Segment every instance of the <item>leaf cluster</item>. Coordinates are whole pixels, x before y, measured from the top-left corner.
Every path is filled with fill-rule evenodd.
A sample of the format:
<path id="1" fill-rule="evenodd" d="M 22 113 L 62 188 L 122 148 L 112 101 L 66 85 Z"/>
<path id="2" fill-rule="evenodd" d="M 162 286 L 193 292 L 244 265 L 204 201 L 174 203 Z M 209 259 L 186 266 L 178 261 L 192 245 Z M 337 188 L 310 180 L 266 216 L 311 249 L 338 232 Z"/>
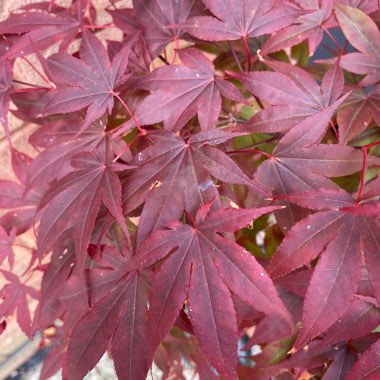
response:
<path id="1" fill-rule="evenodd" d="M 112 357 L 119 380 L 144 380 L 154 362 L 165 378 L 184 379 L 184 370 L 201 379 L 296 379 L 351 380 L 380 379 L 380 222 L 380 130 L 380 13 L 378 0 L 135 0 L 129 9 L 112 0 L 102 8 L 93 0 L 73 0 L 66 8 L 52 1 L 27 4 L 0 22 L 0 117 L 9 146 L 15 180 L 0 179 L 0 260 L 1 272 L 0 335 L 12 315 L 29 338 L 41 331 L 44 344 L 51 346 L 40 374 L 46 380 L 60 369 L 65 380 L 81 380 L 98 362 L 106 351 Z M 11 132 L 10 115 L 34 127 L 28 135 L 31 154 L 19 151 Z M 25 234 L 35 232 L 36 247 L 27 247 L 29 262 L 21 257 L 18 249 Z M 36 76 L 28 83 L 15 69 L 23 62 Z"/>

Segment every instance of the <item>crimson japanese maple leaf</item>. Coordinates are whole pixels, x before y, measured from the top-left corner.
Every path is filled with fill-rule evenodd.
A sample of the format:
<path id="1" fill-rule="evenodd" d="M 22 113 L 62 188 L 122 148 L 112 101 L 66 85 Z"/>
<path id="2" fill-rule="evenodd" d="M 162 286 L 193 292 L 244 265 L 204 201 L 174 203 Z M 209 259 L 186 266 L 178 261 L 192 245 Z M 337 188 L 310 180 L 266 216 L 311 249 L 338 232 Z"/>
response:
<path id="1" fill-rule="evenodd" d="M 48 68 L 53 76 L 58 87 L 52 98 L 45 108 L 42 114 L 47 115 L 62 113 L 68 113 L 88 107 L 82 129 L 83 130 L 93 122 L 101 117 L 106 111 L 111 112 L 114 104 L 114 97 L 117 91 L 117 87 L 121 85 L 126 79 L 125 71 L 128 64 L 128 56 L 133 42 L 133 38 L 129 40 L 117 54 L 110 63 L 107 52 L 100 40 L 91 33 L 86 31 L 82 35 L 82 39 L 80 51 L 81 60 L 66 53 L 60 53 L 50 56 L 47 61 Z"/>
<path id="2" fill-rule="evenodd" d="M 375 22 L 361 10 L 352 8 L 348 6 L 344 6 L 339 3 L 335 5 L 335 13 L 340 26 L 348 41 L 360 52 L 350 53 L 341 57 L 340 62 L 341 67 L 351 72 L 359 74 L 366 75 L 360 82 L 363 86 L 374 84 L 380 80 L 380 33 Z"/>
<path id="3" fill-rule="evenodd" d="M 336 23 L 332 17 L 333 4 L 333 0 L 314 0 L 306 1 L 296 0 L 300 7 L 302 14 L 289 26 L 272 35 L 264 45 L 261 51 L 261 55 L 266 55 L 298 44 L 308 38 L 309 46 L 309 52 L 310 56 L 313 55 L 316 49 L 322 40 L 324 29 L 334 26 Z"/>
<path id="4" fill-rule="evenodd" d="M 17 322 L 27 336 L 31 336 L 31 318 L 28 299 L 27 296 L 38 300 L 39 294 L 36 289 L 21 282 L 19 276 L 9 271 L 4 270 L 0 270 L 2 274 L 8 282 L 0 291 L 0 297 L 3 301 L 0 305 L 0 317 L 8 316 L 12 316 L 17 313 Z"/>
<path id="5" fill-rule="evenodd" d="M 251 38 L 275 32 L 288 25 L 298 16 L 298 9 L 285 1 L 267 0 L 262 1 L 254 0 L 233 0 L 228 2 L 215 0 L 202 0 L 206 7 L 217 17 L 203 16 L 194 17 L 179 25 L 180 27 L 199 39 L 210 41 L 225 41 Z"/>
<path id="6" fill-rule="evenodd" d="M 379 302 L 380 296 L 380 289 L 378 277 L 378 273 L 380 266 L 378 255 L 380 245 L 379 236 L 379 225 L 376 218 L 379 214 L 379 205 L 369 203 L 359 204 L 355 202 L 351 195 L 342 190 L 319 189 L 288 195 L 287 199 L 303 207 L 321 211 L 309 216 L 296 224 L 282 242 L 270 265 L 269 270 L 272 276 L 277 277 L 308 264 L 317 257 L 321 255 L 313 274 L 306 294 L 302 322 L 302 328 L 295 344 L 299 348 L 313 338 L 326 330 L 346 312 L 350 305 L 358 288 L 362 263 L 361 252 L 364 252 L 369 279 L 375 297 Z"/>
<path id="7" fill-rule="evenodd" d="M 148 341 L 146 319 L 148 307 L 149 286 L 145 275 L 132 272 L 123 277 L 122 272 L 129 269 L 130 253 L 123 257 L 108 248 L 107 256 L 98 263 L 98 268 L 90 269 L 88 272 L 91 307 L 75 325 L 69 342 L 64 370 L 70 380 L 81 380 L 98 362 L 106 350 L 110 345 L 117 376 L 121 379 L 145 379 L 149 368 Z"/>
<path id="8" fill-rule="evenodd" d="M 49 251 L 60 238 L 66 230 L 71 230 L 76 249 L 77 259 L 80 268 L 83 269 L 86 252 L 100 205 L 101 200 L 112 215 L 118 222 L 127 236 L 129 236 L 121 206 L 121 184 L 116 172 L 130 167 L 114 163 L 98 151 L 90 153 L 79 153 L 71 160 L 71 164 L 76 170 L 68 174 L 49 188 L 40 205 L 40 223 L 38 231 L 38 253 L 40 257 Z"/>
<path id="9" fill-rule="evenodd" d="M 134 118 L 142 125 L 154 124 L 163 121 L 165 130 L 178 131 L 197 113 L 201 129 L 210 129 L 214 128 L 221 109 L 222 100 L 221 95 L 233 100 L 244 102 L 244 98 L 233 84 L 216 76 L 213 64 L 204 54 L 193 48 L 179 49 L 178 54 L 184 65 L 168 65 L 157 69 L 150 75 L 136 82 L 138 87 L 152 92 L 137 107 Z M 135 124 L 131 119 L 114 134 L 119 135 L 132 128 Z"/>
<path id="10" fill-rule="evenodd" d="M 200 0 L 186 0 L 182 1 L 170 0 L 146 1 L 142 0 L 133 0 L 133 9 L 120 9 L 107 11 L 112 15 L 115 24 L 129 35 L 137 31 L 141 30 L 152 58 L 157 57 L 165 48 L 170 42 L 188 37 L 188 34 L 179 28 L 170 28 L 169 26 L 181 24 L 191 17 L 203 14 L 204 6 Z"/>
<path id="11" fill-rule="evenodd" d="M 271 133 L 289 129 L 293 126 L 307 117 L 319 112 L 332 105 L 339 97 L 342 91 L 344 83 L 344 77 L 337 63 L 327 71 L 320 86 L 311 75 L 304 70 L 296 66 L 280 62 L 270 61 L 263 61 L 276 72 L 258 71 L 240 74 L 229 72 L 228 73 L 242 82 L 246 89 L 261 99 L 271 105 L 257 113 L 249 120 L 241 126 L 241 130 L 245 130 L 256 133 L 261 132 Z"/>
<path id="12" fill-rule="evenodd" d="M 294 127 L 279 142 L 268 159 L 261 164 L 255 174 L 255 179 L 260 186 L 276 195 L 287 194 L 314 189 L 325 188 L 338 189 L 337 185 L 328 178 L 351 174 L 362 169 L 363 156 L 359 150 L 349 147 L 334 145 L 334 149 L 329 144 L 319 144 L 324 135 L 330 119 L 334 111 L 345 98 L 341 99 L 323 111 L 309 117 Z M 277 221 L 286 233 L 293 224 L 305 216 L 305 210 L 289 205 L 287 209 L 276 211 Z M 371 156 L 367 164 L 375 164 L 379 162 L 378 158 Z"/>
<path id="13" fill-rule="evenodd" d="M 154 276 L 152 294 L 147 323 L 151 346 L 154 350 L 163 339 L 173 324 L 184 302 L 188 305 L 187 313 L 202 351 L 222 376 L 229 378 L 236 378 L 237 346 L 237 331 L 235 311 L 230 291 L 254 308 L 267 314 L 275 314 L 289 322 L 288 312 L 281 301 L 271 280 L 259 263 L 240 246 L 217 233 L 232 232 L 246 225 L 264 213 L 273 211 L 277 207 L 268 207 L 256 209 L 224 209 L 209 213 L 211 202 L 198 209 L 193 226 L 176 221 L 169 224 L 169 229 L 158 231 L 142 244 L 130 268 L 146 268 L 171 252 Z"/>
<path id="14" fill-rule="evenodd" d="M 368 94 L 362 88 L 355 88 L 345 102 L 340 107 L 337 113 L 337 120 L 339 127 L 339 142 L 342 144 L 346 144 L 355 137 L 365 130 L 366 130 L 372 120 L 380 127 L 380 85 L 376 85 Z"/>
<path id="15" fill-rule="evenodd" d="M 13 13 L 5 20 L 0 23 L 0 34 L 4 35 L 17 34 L 22 34 L 5 54 L 5 58 L 12 59 L 21 56 L 33 53 L 37 50 L 42 50 L 52 45 L 57 42 L 60 42 L 60 49 L 65 50 L 81 30 L 88 22 L 85 17 L 85 13 L 90 3 L 90 0 L 75 0 L 69 9 L 58 6 L 55 2 L 46 2 L 31 4 L 23 8 L 23 12 L 17 13 Z"/>
<path id="16" fill-rule="evenodd" d="M 154 132 L 147 134 L 154 142 L 152 146 L 137 154 L 129 164 L 136 166 L 131 172 L 124 183 L 123 201 L 125 214 L 130 212 L 146 201 L 141 215 L 137 237 L 138 244 L 143 241 L 154 231 L 163 227 L 167 222 L 179 219 L 184 209 L 191 213 L 196 211 L 199 206 L 217 198 L 214 204 L 215 208 L 219 202 L 218 195 L 213 178 L 228 183 L 242 184 L 251 187 L 258 193 L 266 194 L 257 186 L 242 171 L 235 162 L 220 150 L 213 146 L 227 141 L 240 134 L 229 133 L 218 130 L 199 132 L 186 141 L 170 131 Z"/>

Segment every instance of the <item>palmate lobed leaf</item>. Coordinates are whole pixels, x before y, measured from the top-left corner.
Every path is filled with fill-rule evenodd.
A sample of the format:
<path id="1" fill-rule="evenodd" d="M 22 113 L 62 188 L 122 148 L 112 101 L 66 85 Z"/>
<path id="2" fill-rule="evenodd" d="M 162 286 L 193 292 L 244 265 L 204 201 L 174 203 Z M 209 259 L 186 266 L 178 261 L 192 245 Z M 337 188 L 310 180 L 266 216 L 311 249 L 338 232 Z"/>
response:
<path id="1" fill-rule="evenodd" d="M 132 13 L 130 17 L 134 19 L 133 21 L 138 23 L 142 31 L 150 53 L 153 58 L 160 54 L 170 42 L 188 37 L 181 28 L 170 28 L 170 26 L 181 23 L 194 16 L 201 15 L 204 10 L 204 6 L 200 0 L 187 0 L 179 2 L 175 0 L 164 0 L 154 1 L 134 0 Z M 114 19 L 120 18 L 120 9 L 116 12 L 112 12 Z"/>
<path id="2" fill-rule="evenodd" d="M 31 330 L 31 316 L 30 307 L 27 298 L 27 296 L 38 300 L 39 294 L 38 290 L 20 281 L 19 277 L 13 273 L 2 269 L 1 272 L 7 283 L 1 290 L 0 295 L 2 299 L 2 303 L 0 305 L 0 316 L 2 317 L 11 316 L 17 313 L 17 321 L 22 330 L 28 337 L 32 337 Z"/>
<path id="3" fill-rule="evenodd" d="M 276 72 L 262 71 L 258 71 L 239 74 L 235 73 L 229 72 L 230 75 L 238 79 L 244 84 L 245 88 L 265 102 L 269 103 L 270 107 L 265 108 L 241 126 L 242 130 L 253 132 L 262 132 L 271 133 L 290 129 L 298 123 L 310 116 L 318 113 L 333 105 L 338 99 L 343 89 L 344 82 L 342 73 L 337 63 L 327 71 L 323 79 L 320 87 L 312 76 L 304 70 L 296 66 L 276 61 L 264 60 L 265 64 Z"/>
<path id="4" fill-rule="evenodd" d="M 300 7 L 300 15 L 293 23 L 293 24 L 283 29 L 279 32 L 273 35 L 269 39 L 264 45 L 262 50 L 262 54 L 266 55 L 298 44 L 304 40 L 307 39 L 309 43 L 309 52 L 310 56 L 313 55 L 316 49 L 322 40 L 323 34 L 323 28 L 331 27 L 334 23 L 332 18 L 333 0 L 323 0 L 321 1 L 297 1 Z"/>
<path id="5" fill-rule="evenodd" d="M 345 99 L 346 95 L 321 112 L 307 118 L 298 124 L 283 137 L 275 148 L 270 158 L 262 163 L 255 174 L 255 179 L 258 184 L 265 189 L 272 192 L 278 200 L 280 195 L 291 194 L 303 189 L 303 191 L 322 188 L 337 190 L 337 185 L 326 177 L 335 177 L 341 175 L 347 175 L 361 170 L 363 159 L 361 152 L 353 148 L 336 146 L 333 151 L 329 145 L 319 143 L 324 135 L 330 119 L 334 111 Z M 298 204 L 276 212 L 277 220 L 285 233 L 298 221 L 307 215 L 304 210 L 299 209 Z M 369 157 L 368 164 L 375 165 L 380 161 L 376 157 Z"/>
<path id="6" fill-rule="evenodd" d="M 337 120 L 339 127 L 339 140 L 342 145 L 347 143 L 367 129 L 372 120 L 378 125 L 380 125 L 380 121 L 379 106 L 380 102 L 379 91 L 379 86 L 377 85 L 367 94 L 360 88 L 354 89 L 350 95 L 337 112 Z"/>
<path id="7" fill-rule="evenodd" d="M 37 50 L 43 50 L 49 47 L 55 43 L 60 41 L 60 49 L 65 50 L 85 25 L 85 12 L 91 2 L 88 0 L 74 0 L 69 9 L 47 2 L 32 4 L 23 8 L 23 12 L 19 13 L 13 13 L 5 20 L 0 23 L 0 34 L 4 35 L 23 34 L 6 52 L 5 57 L 11 60 L 26 55 L 33 53 Z"/>
<path id="8" fill-rule="evenodd" d="M 244 210 L 223 209 L 201 217 L 198 212 L 196 225 L 192 226 L 178 222 L 171 224 L 169 230 L 157 231 L 141 246 L 135 260 L 131 264 L 132 268 L 142 268 L 150 266 L 156 261 L 164 257 L 175 248 L 174 252 L 165 260 L 160 269 L 155 275 L 152 290 L 152 301 L 148 315 L 148 328 L 153 351 L 163 339 L 175 320 L 184 302 L 189 304 L 188 314 L 195 333 L 199 340 L 201 350 L 220 373 L 227 378 L 236 378 L 237 345 L 236 347 L 237 335 L 235 313 L 230 293 L 232 292 L 255 308 L 267 314 L 276 314 L 289 323 L 291 320 L 277 293 L 273 283 L 259 263 L 238 245 L 219 236 L 216 232 L 233 231 L 265 213 L 272 211 L 277 207 L 268 207 L 260 209 Z"/>
<path id="9" fill-rule="evenodd" d="M 375 22 L 367 15 L 363 11 L 348 6 L 344 6 L 339 3 L 335 5 L 335 13 L 342 30 L 348 40 L 361 53 L 350 53 L 343 56 L 340 61 L 340 65 L 345 69 L 358 74 L 365 74 L 366 76 L 361 82 L 362 85 L 368 85 L 376 83 L 380 78 L 380 62 L 378 57 L 380 52 L 380 34 Z"/>
<path id="10" fill-rule="evenodd" d="M 152 232 L 162 228 L 168 222 L 179 219 L 184 209 L 193 214 L 199 206 L 207 203 L 216 197 L 213 208 L 219 207 L 218 193 L 213 178 L 223 182 L 241 184 L 252 188 L 260 194 L 266 194 L 259 186 L 255 185 L 233 160 L 221 151 L 213 146 L 224 142 L 240 134 L 225 133 L 219 129 L 195 134 L 186 142 L 181 138 L 170 132 L 153 132 L 148 135 L 155 143 L 143 151 L 138 153 L 130 163 L 136 167 L 127 178 L 124 184 L 123 201 L 124 212 L 128 213 L 132 211 L 145 201 L 137 234 L 137 244 L 145 240 Z"/>
<path id="11" fill-rule="evenodd" d="M 111 349 L 118 377 L 128 379 L 145 379 L 149 366 L 148 356 L 146 352 L 147 345 L 146 322 L 147 305 L 145 301 L 147 289 L 146 284 L 141 276 L 136 276 L 126 281 L 122 282 L 106 294 L 76 325 L 68 347 L 67 358 L 67 376 L 71 379 L 82 379 L 97 363 L 107 348 L 109 341 L 111 341 Z"/>
<path id="12" fill-rule="evenodd" d="M 154 124 L 163 121 L 165 130 L 176 132 L 182 128 L 193 116 L 197 115 L 202 129 L 209 130 L 214 128 L 221 110 L 222 102 L 222 95 L 235 101 L 244 102 L 244 98 L 236 87 L 231 83 L 217 76 L 212 62 L 202 53 L 192 48 L 178 50 L 178 54 L 184 65 L 168 65 L 157 69 L 148 76 L 138 82 L 137 87 L 152 92 L 136 107 L 135 118 L 140 125 Z M 135 126 L 135 120 L 130 120 L 115 133 L 117 137 Z"/>
<path id="13" fill-rule="evenodd" d="M 206 6 L 216 17 L 203 16 L 193 17 L 180 24 L 179 28 L 184 29 L 197 38 L 208 41 L 221 41 L 236 40 L 241 38 L 256 37 L 265 34 L 272 33 L 290 24 L 298 16 L 298 9 L 290 3 L 283 1 L 267 0 L 263 1 L 251 0 L 234 0 L 227 2 L 223 2 L 215 0 L 202 0 Z"/>
<path id="14" fill-rule="evenodd" d="M 283 196 L 296 204 L 316 210 L 327 209 L 332 210 L 319 212 L 296 224 L 280 246 L 269 269 L 270 273 L 275 276 L 281 275 L 308 264 L 321 253 L 321 257 L 312 276 L 305 298 L 305 304 L 302 320 L 303 326 L 295 344 L 298 348 L 304 345 L 313 338 L 326 330 L 344 314 L 352 301 L 359 284 L 361 263 L 361 251 L 364 252 L 372 290 L 377 300 L 379 300 L 379 288 L 377 278 L 375 274 L 379 264 L 377 258 L 380 245 L 376 233 L 380 229 L 376 219 L 377 213 L 373 214 L 366 211 L 366 205 L 357 205 L 351 197 L 342 190 L 338 191 L 324 189 L 309 191 L 303 195 L 299 194 Z M 305 194 L 311 195 L 306 202 Z"/>
<path id="15" fill-rule="evenodd" d="M 63 231 L 72 229 L 73 239 L 75 243 L 78 264 L 83 269 L 86 252 L 90 239 L 95 220 L 102 200 L 105 205 L 112 215 L 119 223 L 128 237 L 129 235 L 122 212 L 121 195 L 121 183 L 115 172 L 119 170 L 117 165 L 107 162 L 106 158 L 101 156 L 99 152 L 93 153 L 80 153 L 73 158 L 72 163 L 78 170 L 70 173 L 52 186 L 42 201 L 40 215 L 41 220 L 38 232 L 38 255 L 41 257 L 48 252 L 59 239 Z M 71 219 L 75 215 L 74 224 Z"/>
<path id="16" fill-rule="evenodd" d="M 124 75 L 128 64 L 128 58 L 134 38 L 130 39 L 116 55 L 113 59 L 111 64 L 105 48 L 98 38 L 89 32 L 84 32 L 82 39 L 80 52 L 82 56 L 80 60 L 66 53 L 59 53 L 48 58 L 47 63 L 50 71 L 58 85 L 58 89 L 43 111 L 44 115 L 48 115 L 60 113 L 67 113 L 79 110 L 88 107 L 82 129 L 84 130 L 103 115 L 107 110 L 111 113 L 114 103 L 114 96 L 117 89 L 126 79 Z"/>

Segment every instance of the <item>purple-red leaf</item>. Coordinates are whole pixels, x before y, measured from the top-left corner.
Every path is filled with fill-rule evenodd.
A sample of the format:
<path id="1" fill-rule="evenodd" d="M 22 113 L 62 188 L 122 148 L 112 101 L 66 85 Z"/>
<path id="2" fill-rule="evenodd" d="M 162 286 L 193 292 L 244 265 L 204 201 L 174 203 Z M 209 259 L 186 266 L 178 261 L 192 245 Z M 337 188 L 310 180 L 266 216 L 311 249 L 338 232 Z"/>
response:
<path id="1" fill-rule="evenodd" d="M 205 130 L 213 129 L 220 113 L 222 101 L 221 94 L 230 96 L 233 100 L 244 101 L 243 97 L 232 84 L 226 85 L 225 81 L 215 75 L 214 67 L 207 57 L 193 48 L 179 50 L 179 56 L 185 65 L 169 65 L 157 69 L 148 76 L 138 82 L 137 86 L 151 92 L 138 106 L 135 113 L 135 118 L 140 125 L 154 124 L 163 121 L 165 130 L 172 131 L 179 131 L 193 116 L 198 115 L 200 126 Z M 134 123 L 130 121 L 115 133 L 119 135 L 133 127 Z"/>
<path id="2" fill-rule="evenodd" d="M 120 180 L 110 164 L 104 161 L 99 152 L 93 153 L 79 153 L 72 161 L 72 165 L 78 169 L 70 173 L 55 184 L 46 195 L 41 204 L 41 221 L 38 232 L 38 251 L 40 257 L 48 252 L 64 231 L 71 229 L 76 248 L 77 258 L 82 266 L 84 262 L 85 255 L 90 239 L 96 216 L 98 212 L 101 200 L 123 229 L 125 234 L 129 235 L 121 208 L 121 187 Z"/>
<path id="3" fill-rule="evenodd" d="M 17 323 L 27 336 L 31 336 L 31 315 L 27 296 L 38 300 L 39 294 L 35 288 L 33 288 L 20 281 L 19 277 L 10 271 L 1 270 L 2 274 L 8 282 L 0 291 L 0 296 L 3 300 L 0 306 L 0 317 L 8 316 L 12 316 L 17 313 Z"/>
<path id="4" fill-rule="evenodd" d="M 223 2 L 216 0 L 203 0 L 203 2 L 212 13 L 217 17 L 202 16 L 194 17 L 179 25 L 179 27 L 184 29 L 197 38 L 209 41 L 215 41 L 236 40 L 249 37 L 251 38 L 274 32 L 290 24 L 297 16 L 297 9 L 286 2 L 278 2 L 270 0 L 261 1 L 255 0 L 234 0 L 227 2 Z"/>
<path id="5" fill-rule="evenodd" d="M 359 232 L 354 220 L 353 220 L 350 226 L 347 221 L 344 227 L 340 229 L 337 236 L 328 245 L 321 257 L 313 274 L 306 294 L 302 322 L 302 327 L 295 343 L 295 347 L 300 348 L 317 335 L 324 331 L 340 318 L 348 308 L 354 296 L 356 290 L 359 284 L 360 276 Z"/>
<path id="6" fill-rule="evenodd" d="M 262 49 L 262 54 L 267 54 L 281 50 L 301 43 L 303 40 L 308 39 L 310 55 L 313 55 L 316 49 L 322 40 L 324 28 L 327 28 L 333 24 L 331 17 L 333 5 L 333 0 L 323 0 L 321 1 L 297 1 L 301 8 L 300 12 L 301 14 L 294 22 L 293 24 L 272 35 L 264 45 Z"/>
<path id="7" fill-rule="evenodd" d="M 93 122 L 98 119 L 107 111 L 111 113 L 114 103 L 114 96 L 118 86 L 124 82 L 123 74 L 127 67 L 128 63 L 128 58 L 133 40 L 129 40 L 118 53 L 114 58 L 111 64 L 105 48 L 99 39 L 89 32 L 83 33 L 80 52 L 81 56 L 80 60 L 66 53 L 59 53 L 48 58 L 48 66 L 58 85 L 58 89 L 53 97 L 45 107 L 44 114 L 48 115 L 60 113 L 67 113 L 79 110 L 88 107 L 85 120 L 81 130 L 83 130 Z"/>
<path id="8" fill-rule="evenodd" d="M 172 225 L 170 230 L 157 232 L 140 247 L 140 251 L 136 257 L 137 267 L 143 267 L 150 264 L 176 249 L 164 262 L 155 276 L 152 293 L 152 303 L 149 310 L 148 323 L 153 349 L 157 347 L 174 322 L 183 303 L 188 299 L 190 321 L 199 340 L 201 349 L 218 371 L 229 379 L 235 377 L 236 357 L 236 323 L 235 310 L 232 303 L 230 290 L 257 309 L 268 314 L 276 314 L 290 323 L 289 315 L 278 296 L 273 284 L 263 268 L 245 251 L 239 246 L 215 233 L 219 231 L 231 231 L 264 213 L 273 210 L 273 208 L 247 210 L 224 210 L 212 213 L 198 225 L 192 227 L 179 222 Z M 232 217 L 233 222 L 228 228 L 225 220 Z M 149 255 L 154 255 L 155 261 L 149 259 Z M 242 219 L 238 221 L 238 214 L 242 214 Z M 209 310 L 205 314 L 202 310 Z M 223 336 L 218 333 L 224 331 Z"/>
<path id="9" fill-rule="evenodd" d="M 253 188 L 257 191 L 262 192 L 242 171 L 234 161 L 221 151 L 208 145 L 218 144 L 231 139 L 234 135 L 218 130 L 197 133 L 186 142 L 181 138 L 170 132 L 155 132 L 148 135 L 155 142 L 152 146 L 137 154 L 131 162 L 136 168 L 131 171 L 131 175 L 127 178 L 123 195 L 124 212 L 127 213 L 133 210 L 146 200 L 141 216 L 137 239 L 139 243 L 144 240 L 154 231 L 163 227 L 168 222 L 179 219 L 183 210 L 193 214 L 199 206 L 216 198 L 212 206 L 217 209 L 219 202 L 218 195 L 214 181 L 211 176 L 223 182 L 243 184 Z"/>
<path id="10" fill-rule="evenodd" d="M 380 50 L 380 33 L 374 21 L 360 9 L 356 9 L 337 3 L 334 8 L 337 19 L 342 30 L 348 40 L 361 53 L 350 53 L 342 57 L 339 64 L 345 69 L 358 74 L 366 74 L 366 76 L 361 82 L 362 85 L 368 85 L 376 83 L 380 78 L 380 62 L 379 58 Z"/>

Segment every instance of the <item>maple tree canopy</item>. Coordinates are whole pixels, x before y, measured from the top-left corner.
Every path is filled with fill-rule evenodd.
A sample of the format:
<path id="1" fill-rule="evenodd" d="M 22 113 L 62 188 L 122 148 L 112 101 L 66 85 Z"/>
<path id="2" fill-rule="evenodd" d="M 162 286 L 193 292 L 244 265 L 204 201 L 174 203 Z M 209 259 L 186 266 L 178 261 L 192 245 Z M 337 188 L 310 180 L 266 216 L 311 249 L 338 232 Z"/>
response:
<path id="1" fill-rule="evenodd" d="M 12 177 L 0 178 L 0 335 L 7 330 L 11 316 L 29 338 L 41 334 L 41 347 L 49 347 L 39 378 L 48 379 L 60 370 L 64 380 L 82 380 L 107 352 L 120 380 L 170 379 L 281 380 L 313 379 L 330 380 L 380 380 L 380 4 L 378 0 L 133 0 L 131 8 L 119 1 L 71 0 L 65 7 L 51 0 L 31 3 L 12 12 L 0 22 L 0 119 L 9 148 Z M 14 133 L 14 120 L 23 122 L 28 144 L 20 147 Z M 19 67 L 27 67 L 27 78 L 21 77 Z M 36 238 L 26 247 L 25 234 Z"/>

